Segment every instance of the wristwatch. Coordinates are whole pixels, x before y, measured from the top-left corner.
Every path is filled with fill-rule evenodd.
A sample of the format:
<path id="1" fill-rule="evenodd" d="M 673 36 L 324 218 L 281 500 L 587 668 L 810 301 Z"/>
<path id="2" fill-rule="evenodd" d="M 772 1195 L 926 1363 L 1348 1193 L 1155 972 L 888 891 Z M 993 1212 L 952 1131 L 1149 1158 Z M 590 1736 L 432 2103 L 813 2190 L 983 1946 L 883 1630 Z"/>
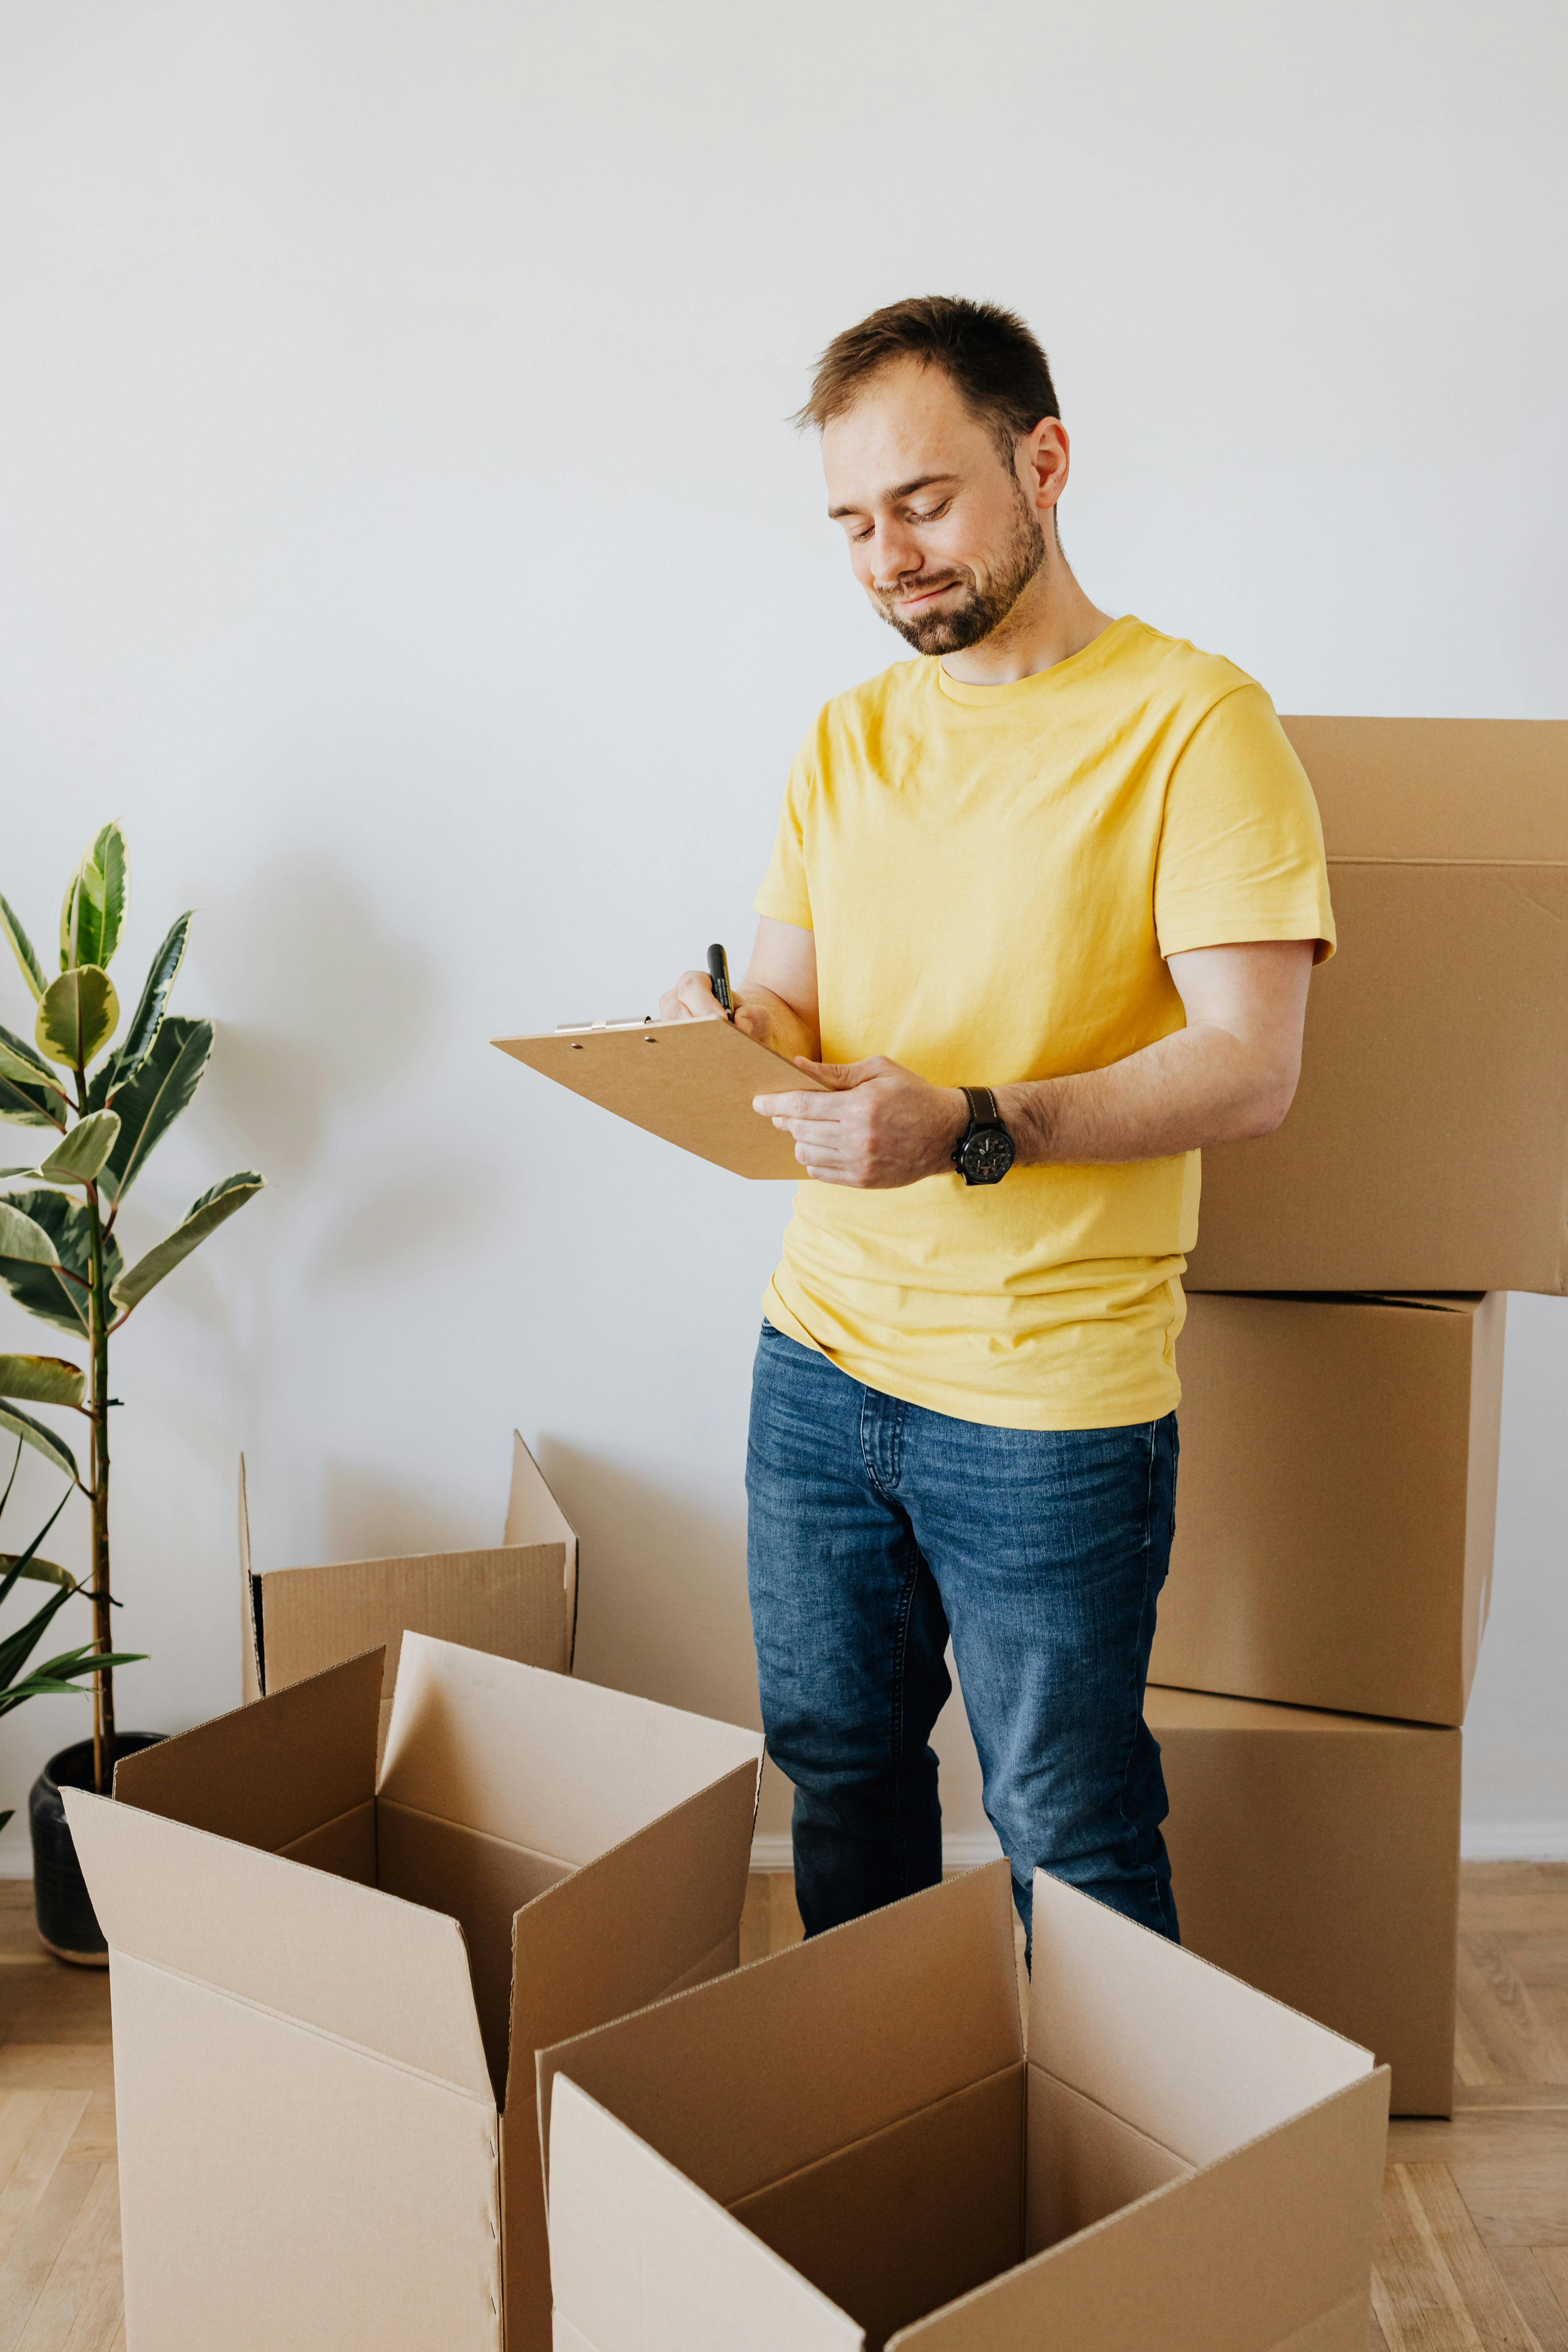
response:
<path id="1" fill-rule="evenodd" d="M 969 1125 L 952 1153 L 952 1162 L 968 1185 L 998 1183 L 1014 1164 L 1016 1150 L 1001 1116 L 994 1094 L 988 1087 L 962 1087 L 969 1106 Z"/>

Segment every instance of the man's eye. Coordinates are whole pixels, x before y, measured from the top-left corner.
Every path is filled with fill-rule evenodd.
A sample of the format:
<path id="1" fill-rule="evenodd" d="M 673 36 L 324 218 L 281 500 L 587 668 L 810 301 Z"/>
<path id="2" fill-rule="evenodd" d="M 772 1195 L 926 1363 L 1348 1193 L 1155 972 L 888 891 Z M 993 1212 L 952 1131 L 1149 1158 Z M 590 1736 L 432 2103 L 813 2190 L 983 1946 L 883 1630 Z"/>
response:
<path id="1" fill-rule="evenodd" d="M 933 521 L 941 517 L 951 504 L 951 500 L 944 500 L 928 509 L 910 509 L 910 517 L 915 522 L 925 523 Z"/>

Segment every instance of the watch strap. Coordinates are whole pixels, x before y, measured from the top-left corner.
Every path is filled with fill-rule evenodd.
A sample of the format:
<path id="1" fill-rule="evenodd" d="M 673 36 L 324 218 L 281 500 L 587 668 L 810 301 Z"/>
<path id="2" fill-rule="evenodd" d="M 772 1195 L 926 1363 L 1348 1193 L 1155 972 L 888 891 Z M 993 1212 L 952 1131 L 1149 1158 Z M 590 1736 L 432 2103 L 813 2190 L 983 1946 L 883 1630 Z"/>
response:
<path id="1" fill-rule="evenodd" d="M 961 1088 L 966 1098 L 970 1113 L 969 1134 L 979 1128 L 1003 1125 L 996 1097 L 991 1089 L 982 1087 L 972 1087 L 967 1086 Z"/>

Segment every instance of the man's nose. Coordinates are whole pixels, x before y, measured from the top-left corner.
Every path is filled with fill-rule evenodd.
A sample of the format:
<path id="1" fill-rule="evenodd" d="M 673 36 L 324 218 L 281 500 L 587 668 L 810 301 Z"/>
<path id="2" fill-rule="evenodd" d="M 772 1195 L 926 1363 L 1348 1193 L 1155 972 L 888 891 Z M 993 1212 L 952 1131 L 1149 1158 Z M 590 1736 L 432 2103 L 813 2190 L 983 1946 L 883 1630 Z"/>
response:
<path id="1" fill-rule="evenodd" d="M 900 580 L 921 569 L 923 559 L 921 551 L 910 534 L 895 524 L 880 524 L 869 544 L 870 573 L 873 585 L 880 589 L 897 584 Z"/>

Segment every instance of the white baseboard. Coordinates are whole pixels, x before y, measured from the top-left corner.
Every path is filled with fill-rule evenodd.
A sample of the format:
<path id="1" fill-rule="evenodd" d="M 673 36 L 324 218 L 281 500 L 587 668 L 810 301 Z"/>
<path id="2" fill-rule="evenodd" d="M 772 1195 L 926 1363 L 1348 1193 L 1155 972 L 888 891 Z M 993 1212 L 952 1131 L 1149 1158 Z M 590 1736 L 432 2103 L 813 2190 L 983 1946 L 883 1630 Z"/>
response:
<path id="1" fill-rule="evenodd" d="M 1508 1822 L 1466 1822 L 1461 1827 L 1461 1859 L 1479 1862 L 1513 1860 L 1559 1862 L 1568 1861 L 1568 1820 L 1527 1820 Z"/>

